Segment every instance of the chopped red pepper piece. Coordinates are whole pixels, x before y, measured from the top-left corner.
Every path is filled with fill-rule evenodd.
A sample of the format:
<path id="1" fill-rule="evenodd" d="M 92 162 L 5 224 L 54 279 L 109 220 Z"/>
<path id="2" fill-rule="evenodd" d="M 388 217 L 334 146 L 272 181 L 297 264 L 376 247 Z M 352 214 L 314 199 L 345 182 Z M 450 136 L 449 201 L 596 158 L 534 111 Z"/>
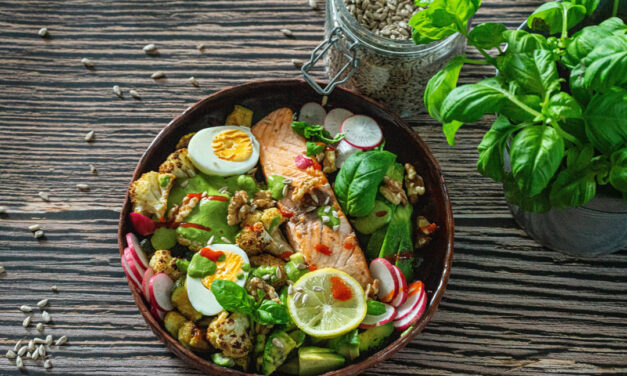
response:
<path id="1" fill-rule="evenodd" d="M 352 295 L 352 291 L 351 290 L 340 277 L 336 276 L 330 276 L 331 287 L 331 291 L 334 299 L 344 301 L 351 299 Z"/>
<path id="2" fill-rule="evenodd" d="M 331 255 L 331 251 L 329 247 L 323 244 L 318 244 L 314 246 L 314 249 L 318 252 L 323 254 L 329 256 Z"/>

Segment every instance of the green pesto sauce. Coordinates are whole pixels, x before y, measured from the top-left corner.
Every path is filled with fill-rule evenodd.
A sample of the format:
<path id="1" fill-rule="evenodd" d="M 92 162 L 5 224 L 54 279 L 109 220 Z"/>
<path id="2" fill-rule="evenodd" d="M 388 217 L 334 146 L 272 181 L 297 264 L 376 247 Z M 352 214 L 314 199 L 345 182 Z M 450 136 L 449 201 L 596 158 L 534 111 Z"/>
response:
<path id="1" fill-rule="evenodd" d="M 177 234 L 187 240 L 195 244 L 205 245 L 213 235 L 215 243 L 224 243 L 223 237 L 234 243 L 236 235 L 239 230 L 239 226 L 231 226 L 227 224 L 228 201 L 208 200 L 203 200 L 184 218 L 183 222 L 198 224 L 205 227 L 210 230 L 180 226 L 176 230 Z"/>
<path id="2" fill-rule="evenodd" d="M 231 194 L 239 190 L 245 190 L 251 198 L 259 189 L 253 177 L 246 175 L 232 176 L 228 177 L 216 176 L 211 176 L 199 173 L 193 177 L 186 179 L 176 179 L 168 197 L 168 211 L 175 205 L 179 205 L 188 193 L 198 193 L 207 192 L 208 195 L 220 195 L 219 191 L 222 187 L 226 187 Z"/>
<path id="3" fill-rule="evenodd" d="M 211 275 L 215 273 L 217 269 L 216 263 L 205 257 L 200 254 L 200 252 L 196 252 L 192 258 L 187 269 L 187 274 L 194 278 L 202 278 L 208 275 Z"/>
<path id="4" fill-rule="evenodd" d="M 150 239 L 152 245 L 155 250 L 168 250 L 176 245 L 176 231 L 165 227 L 161 227 L 156 229 Z"/>
<path id="5" fill-rule="evenodd" d="M 285 178 L 279 175 L 272 175 L 267 179 L 268 189 L 271 193 L 273 199 L 278 200 L 283 199 L 283 190 L 286 184 L 284 182 Z"/>
<path id="6" fill-rule="evenodd" d="M 331 228 L 335 226 L 340 224 L 340 221 L 338 217 L 336 217 L 338 214 L 336 210 L 331 206 L 327 205 L 319 208 L 317 211 L 318 218 L 323 222 L 323 224 Z"/>

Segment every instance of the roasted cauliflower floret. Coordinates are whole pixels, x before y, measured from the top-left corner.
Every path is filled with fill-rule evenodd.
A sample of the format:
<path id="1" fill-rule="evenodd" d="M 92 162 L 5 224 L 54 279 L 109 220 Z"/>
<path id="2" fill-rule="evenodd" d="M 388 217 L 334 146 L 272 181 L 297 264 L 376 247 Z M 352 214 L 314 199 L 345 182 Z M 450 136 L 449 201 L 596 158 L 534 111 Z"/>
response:
<path id="1" fill-rule="evenodd" d="M 212 320 L 207 329 L 206 338 L 215 348 L 220 350 L 227 356 L 234 358 L 240 358 L 248 355 L 252 349 L 253 345 L 251 337 L 249 333 L 250 323 L 247 316 L 238 312 L 234 312 L 229 315 L 227 311 L 222 311 L 216 318 Z"/>
<path id="2" fill-rule="evenodd" d="M 250 256 L 256 255 L 267 249 L 273 241 L 272 237 L 267 232 L 261 222 L 258 222 L 253 225 L 249 225 L 243 228 L 236 240 L 237 244 L 241 248 Z"/>
<path id="3" fill-rule="evenodd" d="M 401 204 L 406 205 L 407 203 L 407 197 L 404 190 L 403 190 L 401 181 L 385 176 L 383 180 L 383 185 L 379 188 L 379 192 L 391 203 L 395 205 Z"/>
<path id="4" fill-rule="evenodd" d="M 129 193 L 133 206 L 133 211 L 153 218 L 160 221 L 164 219 L 167 208 L 167 203 L 170 190 L 176 177 L 173 173 L 160 173 L 152 171 L 142 174 L 142 176 L 131 184 Z"/>
<path id="5" fill-rule="evenodd" d="M 272 199 L 272 195 L 270 191 L 264 190 L 255 193 L 254 197 L 252 201 L 253 205 L 260 209 L 264 209 L 269 208 L 275 205 L 275 201 Z"/>
<path id="6" fill-rule="evenodd" d="M 192 321 L 187 321 L 179 328 L 178 333 L 178 338 L 179 342 L 185 346 L 193 350 L 202 352 L 207 351 L 210 349 L 209 345 L 204 338 L 204 330 L 195 325 Z"/>
<path id="7" fill-rule="evenodd" d="M 332 173 L 336 171 L 337 171 L 336 162 L 336 152 L 334 148 L 327 147 L 324 152 L 323 169 L 321 170 L 325 173 Z"/>
<path id="8" fill-rule="evenodd" d="M 177 149 L 187 148 L 190 140 L 195 134 L 197 132 L 191 132 L 181 137 L 176 146 L 176 150 Z"/>
<path id="9" fill-rule="evenodd" d="M 263 299 L 268 299 L 276 301 L 277 303 L 281 303 L 278 295 L 273 287 L 258 277 L 253 277 L 248 281 L 246 285 L 246 289 L 248 292 L 255 300 L 259 300 L 259 290 L 263 291 L 264 295 Z"/>
<path id="10" fill-rule="evenodd" d="M 228 224 L 232 226 L 238 224 L 243 221 L 250 212 L 252 207 L 248 203 L 248 194 L 244 190 L 235 192 L 235 193 L 229 204 L 228 209 L 227 220 Z"/>
<path id="11" fill-rule="evenodd" d="M 159 170 L 160 173 L 169 173 L 174 174 L 177 178 L 181 179 L 185 179 L 190 178 L 196 175 L 196 170 L 190 158 L 189 157 L 187 148 L 181 148 L 170 154 L 166 160 L 160 165 Z"/>
<path id="12" fill-rule="evenodd" d="M 405 177 L 405 186 L 407 191 L 407 195 L 409 200 L 412 204 L 416 204 L 419 196 L 424 195 L 426 191 L 424 181 L 422 177 L 417 173 L 413 165 L 405 163 L 404 167 L 406 172 Z"/>
<path id="13" fill-rule="evenodd" d="M 260 220 L 264 226 L 267 231 L 272 232 L 278 228 L 278 226 L 286 221 L 285 217 L 282 214 L 279 209 L 275 207 L 276 208 L 271 208 L 264 210 L 261 216 Z"/>
<path id="14" fill-rule="evenodd" d="M 152 256 L 149 262 L 149 266 L 154 270 L 155 274 L 160 273 L 166 273 L 172 280 L 176 280 L 184 274 L 176 267 L 176 261 L 178 258 L 171 256 L 171 252 L 168 250 L 157 250 Z"/>

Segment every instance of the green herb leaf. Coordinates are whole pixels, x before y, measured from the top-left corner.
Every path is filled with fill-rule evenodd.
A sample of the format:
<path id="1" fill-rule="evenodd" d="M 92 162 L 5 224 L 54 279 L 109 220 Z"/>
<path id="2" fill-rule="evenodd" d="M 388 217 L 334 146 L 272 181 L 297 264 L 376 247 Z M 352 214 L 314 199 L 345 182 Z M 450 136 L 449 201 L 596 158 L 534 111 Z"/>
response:
<path id="1" fill-rule="evenodd" d="M 306 144 L 306 155 L 311 157 L 323 152 L 326 146 L 324 143 L 320 143 L 309 141 Z"/>
<path id="2" fill-rule="evenodd" d="M 600 1 L 601 0 L 570 0 L 571 3 L 584 6 L 586 9 L 586 15 L 592 15 L 592 14 L 596 9 Z"/>
<path id="3" fill-rule="evenodd" d="M 493 124 L 491 128 L 484 136 L 480 144 L 478 145 L 479 157 L 477 164 L 478 171 L 484 176 L 489 177 L 498 182 L 503 180 L 504 176 L 504 152 L 507 141 L 513 132 L 517 130 L 519 126 L 511 124 L 505 116 L 499 116 Z"/>
<path id="4" fill-rule="evenodd" d="M 385 305 L 384 303 L 374 300 L 368 300 L 367 303 L 367 314 L 372 316 L 376 316 L 384 314 L 386 310 Z"/>
<path id="5" fill-rule="evenodd" d="M 586 135 L 595 148 L 603 153 L 608 155 L 624 146 L 627 141 L 627 89 L 620 89 L 614 92 L 602 93 L 597 93 L 591 100 L 584 113 Z"/>
<path id="6" fill-rule="evenodd" d="M 255 321 L 262 325 L 286 324 L 290 321 L 290 317 L 285 306 L 273 300 L 268 299 L 262 301 L 260 305 L 255 312 L 254 317 Z"/>
<path id="7" fill-rule="evenodd" d="M 413 15 L 409 22 L 416 32 L 422 36 L 427 43 L 437 40 L 441 40 L 453 34 L 458 31 L 455 22 L 455 16 L 449 13 L 444 8 L 434 7 L 433 5 L 428 8 Z M 417 42 L 415 38 L 413 42 Z"/>
<path id="8" fill-rule="evenodd" d="M 569 29 L 578 24 L 586 16 L 586 8 L 581 5 L 577 5 L 567 2 L 546 2 L 539 7 L 527 18 L 527 24 L 533 31 L 547 32 L 550 34 L 555 34 L 562 31 L 564 22 L 566 22 L 566 28 Z"/>
<path id="9" fill-rule="evenodd" d="M 344 138 L 344 134 L 340 133 L 331 139 L 331 137 L 328 131 L 326 131 L 322 125 L 309 125 L 305 122 L 299 121 L 294 121 L 291 125 L 292 129 L 298 134 L 309 140 L 317 142 L 322 142 L 327 144 L 331 144 L 339 142 L 340 140 Z"/>
<path id="10" fill-rule="evenodd" d="M 211 286 L 211 290 L 219 304 L 226 310 L 230 312 L 239 312 L 248 315 L 252 315 L 254 311 L 254 299 L 249 295 L 247 293 L 245 289 L 232 281 L 226 280 L 219 280 L 219 279 L 212 282 Z"/>
<path id="11" fill-rule="evenodd" d="M 453 121 L 443 123 L 443 132 L 449 145 L 454 146 L 455 144 L 455 137 L 456 133 L 458 130 L 464 123 L 456 120 L 451 120 Z"/>
<path id="12" fill-rule="evenodd" d="M 596 184 L 593 172 L 589 169 L 578 171 L 574 171 L 567 169 L 561 171 L 558 175 L 556 180 L 553 184 L 550 193 L 550 202 L 553 207 L 558 208 L 573 207 L 583 205 L 594 197 L 596 193 Z"/>
<path id="13" fill-rule="evenodd" d="M 451 122 L 455 120 L 466 123 L 479 120 L 484 114 L 498 112 L 502 104 L 506 99 L 507 91 L 501 87 L 501 85 L 497 78 L 489 78 L 474 84 L 469 84 L 458 87 L 451 91 L 444 100 L 441 107 L 441 114 L 444 122 Z"/>
<path id="14" fill-rule="evenodd" d="M 571 147 L 566 151 L 567 169 L 576 172 L 581 171 L 587 168 L 591 165 L 594 154 L 594 148 L 590 143 L 581 148 Z"/>
<path id="15" fill-rule="evenodd" d="M 521 192 L 525 193 L 526 196 L 532 197 L 538 194 L 545 189 L 560 165 L 564 155 L 564 142 L 562 138 L 553 128 L 546 126 L 533 126 L 524 128 L 513 138 L 511 146 L 511 163 L 513 176 Z"/>
<path id="16" fill-rule="evenodd" d="M 548 189 L 543 190 L 540 194 L 535 195 L 534 197 L 530 197 L 520 190 L 511 173 L 505 175 L 503 186 L 506 200 L 510 203 L 518 206 L 525 211 L 532 212 L 537 212 L 541 213 L 549 211 L 551 207 L 549 199 Z"/>
<path id="17" fill-rule="evenodd" d="M 449 61 L 444 68 L 437 73 L 429 80 L 425 89 L 424 99 L 425 105 L 430 115 L 435 119 L 441 121 L 440 110 L 442 103 L 448 94 L 456 87 L 460 71 L 464 63 L 465 56 L 457 56 Z"/>
<path id="18" fill-rule="evenodd" d="M 627 147 L 623 147 L 622 149 L 618 150 L 612 154 L 611 159 L 611 167 L 609 175 L 609 181 L 612 186 L 619 191 L 627 194 Z"/>
<path id="19" fill-rule="evenodd" d="M 501 107 L 499 113 L 504 115 L 511 121 L 515 123 L 518 122 L 529 122 L 534 120 L 535 116 L 529 112 L 523 109 L 517 104 L 510 101 L 505 101 Z M 516 99 L 528 107 L 537 112 L 542 112 L 542 99 L 537 95 L 516 94 Z"/>
<path id="20" fill-rule="evenodd" d="M 598 25 L 585 27 L 574 35 L 567 47 L 564 55 L 561 61 L 570 69 L 572 69 L 585 59 L 584 58 L 598 46 L 600 42 L 609 37 L 616 31 L 627 28 L 626 27 L 619 18 L 615 17 L 607 20 Z"/>
<path id="21" fill-rule="evenodd" d="M 584 87 L 598 91 L 606 91 L 614 86 L 620 86 L 627 83 L 627 36 L 623 34 L 608 37 L 599 42 L 600 44 L 589 53 L 584 60 L 584 66 L 586 66 L 584 77 Z"/>
<path id="22" fill-rule="evenodd" d="M 507 30 L 504 24 L 489 22 L 487 23 L 479 24 L 473 28 L 469 34 L 472 43 L 477 47 L 487 49 L 495 48 L 505 42 L 503 32 Z"/>
<path id="23" fill-rule="evenodd" d="M 527 32 L 523 30 L 505 30 L 502 34 L 507 44 L 507 53 L 532 53 L 536 50 L 547 50 L 549 49 L 546 38 L 539 34 Z"/>
<path id="24" fill-rule="evenodd" d="M 574 98 L 564 92 L 559 92 L 551 96 L 545 111 L 546 115 L 557 120 L 562 120 L 568 118 L 580 118 L 582 115 L 582 111 L 581 107 Z"/>
<path id="25" fill-rule="evenodd" d="M 516 82 L 524 90 L 529 93 L 535 93 L 542 97 L 547 93 L 559 88 L 559 84 L 557 70 L 554 57 L 552 53 L 546 50 L 535 50 L 532 54 L 522 53 L 505 54 L 500 60 L 499 67 L 501 73 L 506 80 Z"/>

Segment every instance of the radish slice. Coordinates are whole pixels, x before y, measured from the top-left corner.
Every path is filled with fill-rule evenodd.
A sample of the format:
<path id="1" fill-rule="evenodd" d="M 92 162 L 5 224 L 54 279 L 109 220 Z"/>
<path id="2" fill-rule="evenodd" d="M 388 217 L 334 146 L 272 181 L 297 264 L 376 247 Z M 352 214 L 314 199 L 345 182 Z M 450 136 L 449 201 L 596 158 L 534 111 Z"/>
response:
<path id="1" fill-rule="evenodd" d="M 153 220 L 139 213 L 132 212 L 129 216 L 133 226 L 140 235 L 145 236 L 152 234 L 156 230 L 156 226 Z"/>
<path id="2" fill-rule="evenodd" d="M 353 146 L 347 143 L 343 138 L 338 145 L 336 149 L 336 165 L 339 169 L 349 157 L 354 154 L 362 150 Z"/>
<path id="3" fill-rule="evenodd" d="M 418 303 L 416 307 L 404 318 L 400 320 L 394 320 L 394 325 L 397 330 L 400 331 L 406 330 L 408 328 L 420 319 L 426 308 L 427 304 L 427 296 L 423 289 L 422 291 L 421 298 Z"/>
<path id="4" fill-rule="evenodd" d="M 408 291 L 409 296 L 405 302 L 397 308 L 397 315 L 395 321 L 401 320 L 408 316 L 418 305 L 423 294 L 427 295 L 426 294 L 424 288 L 424 284 L 420 281 L 416 281 L 408 286 L 409 290 Z"/>
<path id="5" fill-rule="evenodd" d="M 328 112 L 324 120 L 324 128 L 330 133 L 331 137 L 335 137 L 340 131 L 343 122 L 349 117 L 353 115 L 353 113 L 346 109 L 342 108 L 335 108 Z"/>
<path id="6" fill-rule="evenodd" d="M 391 303 L 394 307 L 398 307 L 403 304 L 407 300 L 408 294 L 408 289 L 407 284 L 405 278 L 400 269 L 395 265 L 393 265 L 396 275 L 396 276 L 399 281 L 399 292 Z"/>
<path id="7" fill-rule="evenodd" d="M 174 308 L 171 301 L 171 291 L 174 284 L 172 280 L 167 274 L 163 273 L 159 273 L 150 278 L 149 285 L 150 300 L 152 305 L 156 305 L 159 309 L 166 312 L 171 310 Z"/>
<path id="8" fill-rule="evenodd" d="M 151 305 L 150 310 L 152 314 L 158 321 L 162 322 L 167 312 L 164 311 L 160 309 L 155 305 Z"/>
<path id="9" fill-rule="evenodd" d="M 138 265 L 134 260 L 130 253 L 130 251 L 128 247 L 124 249 L 124 257 L 125 257 L 130 270 L 138 281 L 141 283 L 145 269 Z"/>
<path id="10" fill-rule="evenodd" d="M 144 269 L 148 268 L 149 264 L 149 261 L 147 256 L 143 250 L 135 234 L 128 232 L 126 236 L 127 245 L 130 250 L 130 252 L 137 264 L 138 264 Z"/>
<path id="11" fill-rule="evenodd" d="M 399 288 L 399 282 L 396 277 L 393 265 L 384 258 L 376 258 L 371 263 L 369 267 L 372 277 L 380 280 L 379 295 L 381 301 L 385 303 L 391 302 L 395 297 Z"/>
<path id="12" fill-rule="evenodd" d="M 149 287 L 149 282 L 152 277 L 155 273 L 151 267 L 147 268 L 143 276 L 142 283 L 142 291 L 145 298 L 150 305 L 151 301 Z"/>
<path id="13" fill-rule="evenodd" d="M 298 121 L 303 121 L 310 125 L 323 125 L 326 115 L 326 111 L 320 104 L 313 102 L 308 102 L 302 106 L 299 112 Z"/>
<path id="14" fill-rule="evenodd" d="M 141 284 L 134 274 L 131 270 L 127 260 L 124 256 L 121 259 L 121 263 L 125 273 L 129 281 L 131 281 L 134 286 L 139 289 L 141 288 Z"/>
<path id="15" fill-rule="evenodd" d="M 396 308 L 392 306 L 385 303 L 385 307 L 386 311 L 380 315 L 366 315 L 359 327 L 363 329 L 366 329 L 374 327 L 383 325 L 393 320 L 396 316 Z"/>
<path id="16" fill-rule="evenodd" d="M 383 135 L 381 129 L 374 119 L 368 116 L 362 115 L 353 115 L 344 121 L 341 128 L 341 132 L 345 134 L 345 140 L 354 147 L 364 150 L 371 149 L 379 145 L 383 139 Z"/>

